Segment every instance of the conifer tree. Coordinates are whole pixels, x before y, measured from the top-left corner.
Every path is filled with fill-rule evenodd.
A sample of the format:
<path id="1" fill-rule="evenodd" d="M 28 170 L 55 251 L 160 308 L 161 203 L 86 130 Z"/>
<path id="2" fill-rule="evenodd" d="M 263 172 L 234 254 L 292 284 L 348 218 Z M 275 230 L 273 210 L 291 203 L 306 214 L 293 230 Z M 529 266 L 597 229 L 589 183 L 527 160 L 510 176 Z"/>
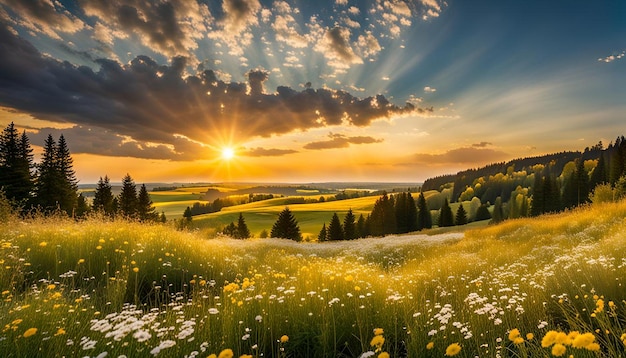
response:
<path id="1" fill-rule="evenodd" d="M 407 194 L 406 204 L 407 208 L 406 212 L 407 218 L 407 232 L 411 232 L 418 231 L 418 224 L 417 219 L 418 213 L 416 203 L 411 193 L 409 191 Z"/>
<path id="2" fill-rule="evenodd" d="M 467 213 L 464 208 L 462 203 L 461 202 L 457 210 L 455 218 L 455 225 L 463 225 L 467 224 L 468 220 L 467 217 Z"/>
<path id="3" fill-rule="evenodd" d="M 589 194 L 589 177 L 587 172 L 584 166 L 584 161 L 582 157 L 578 161 L 576 169 L 574 173 L 575 177 L 576 191 L 576 204 L 577 206 L 588 202 Z"/>
<path id="4" fill-rule="evenodd" d="M 345 240 L 353 240 L 357 238 L 356 222 L 356 218 L 353 213 L 351 207 L 344 218 L 343 227 L 343 236 Z"/>
<path id="5" fill-rule="evenodd" d="M 453 226 L 454 224 L 454 217 L 447 198 L 445 198 L 444 203 L 439 213 L 439 221 L 438 226 L 440 227 L 444 227 Z"/>
<path id="6" fill-rule="evenodd" d="M 259 237 L 259 238 L 263 239 L 268 238 L 269 235 L 266 229 L 264 229 L 260 232 Z"/>
<path id="7" fill-rule="evenodd" d="M 120 193 L 118 197 L 119 206 L 119 210 L 122 215 L 129 218 L 137 218 L 137 212 L 138 202 L 137 195 L 136 186 L 133 180 L 128 173 L 122 180 L 122 188 Z"/>
<path id="8" fill-rule="evenodd" d="M 142 184 L 137 199 L 137 215 L 140 221 L 156 221 L 158 216 L 153 205 L 153 203 L 146 188 L 145 184 Z"/>
<path id="9" fill-rule="evenodd" d="M 192 211 L 191 210 L 189 206 L 187 206 L 183 214 L 183 216 L 184 220 L 188 223 L 191 223 L 193 219 Z"/>
<path id="10" fill-rule="evenodd" d="M 534 174 L 534 179 L 532 200 L 530 212 L 530 216 L 537 216 L 543 214 L 545 211 L 545 198 L 543 190 L 544 185 L 542 176 L 539 171 Z"/>
<path id="11" fill-rule="evenodd" d="M 59 205 L 61 191 L 59 189 L 61 179 L 56 160 L 56 151 L 57 153 L 56 143 L 51 135 L 49 134 L 44 143 L 42 159 L 38 167 L 38 176 L 35 189 L 36 202 L 46 211 L 57 209 Z"/>
<path id="12" fill-rule="evenodd" d="M 479 221 L 491 219 L 491 215 L 486 204 L 482 204 L 478 209 L 476 213 L 476 216 L 475 221 Z"/>
<path id="13" fill-rule="evenodd" d="M 327 234 L 328 236 L 326 225 L 327 224 L 323 223 L 323 226 L 318 235 L 318 239 L 317 237 L 318 242 L 322 242 L 327 241 Z"/>
<path id="14" fill-rule="evenodd" d="M 237 228 L 233 221 L 230 224 L 225 227 L 222 231 L 223 234 L 232 238 L 236 238 L 237 230 Z"/>
<path id="15" fill-rule="evenodd" d="M 240 213 L 238 219 L 236 234 L 236 238 L 241 239 L 246 239 L 251 237 L 251 234 L 249 229 L 242 214 L 243 213 Z"/>
<path id="16" fill-rule="evenodd" d="M 165 213 L 162 211 L 159 217 L 159 221 L 162 223 L 166 223 L 167 221 L 167 219 Z"/>
<path id="17" fill-rule="evenodd" d="M 5 196 L 12 201 L 17 201 L 23 204 L 30 199 L 34 184 L 33 179 L 33 169 L 34 169 L 32 149 L 25 131 L 20 137 L 12 121 L 0 134 L 0 189 L 4 190 Z"/>
<path id="18" fill-rule="evenodd" d="M 606 167 L 604 158 L 604 154 L 600 151 L 600 156 L 597 163 L 595 168 L 594 168 L 589 181 L 589 188 L 591 192 L 597 185 L 602 184 L 607 182 Z"/>
<path id="19" fill-rule="evenodd" d="M 357 238 L 361 238 L 366 237 L 366 221 L 363 215 L 361 213 L 356 224 L 356 236 Z"/>
<path id="20" fill-rule="evenodd" d="M 423 192 L 420 192 L 417 202 L 417 216 L 418 214 L 417 223 L 417 230 L 428 229 L 432 228 L 432 216 L 429 209 Z"/>
<path id="21" fill-rule="evenodd" d="M 501 197 L 497 197 L 494 204 L 494 207 L 492 215 L 492 220 L 489 222 L 494 224 L 502 222 L 504 219 L 504 211 L 502 207 L 502 201 Z"/>
<path id="22" fill-rule="evenodd" d="M 77 199 L 77 186 L 78 180 L 76 179 L 75 172 L 73 168 L 73 163 L 68 146 L 63 135 L 61 135 L 57 143 L 55 159 L 59 177 L 59 185 L 58 189 L 60 193 L 59 207 L 65 212 L 70 213 L 74 210 Z"/>
<path id="23" fill-rule="evenodd" d="M 405 193 L 401 193 L 395 196 L 396 199 L 394 207 L 396 223 L 396 229 L 393 233 L 408 233 L 408 227 L 407 204 L 407 199 Z"/>
<path id="24" fill-rule="evenodd" d="M 328 237 L 329 241 L 335 241 L 344 240 L 344 235 L 342 225 L 338 216 L 336 213 L 334 213 L 328 227 Z"/>
<path id="25" fill-rule="evenodd" d="M 297 222 L 295 218 L 287 206 L 279 215 L 277 220 L 274 224 L 271 231 L 271 237 L 278 238 L 290 239 L 296 241 L 302 241 L 302 236 Z"/>
<path id="26" fill-rule="evenodd" d="M 94 198 L 92 204 L 92 208 L 96 211 L 100 211 L 107 215 L 112 215 L 115 211 L 113 205 L 114 197 L 112 191 L 112 187 L 109 180 L 108 176 L 105 175 L 104 179 L 100 177 L 94 194 Z"/>
<path id="27" fill-rule="evenodd" d="M 88 205 L 86 200 L 82 193 L 80 193 L 77 198 L 77 202 L 75 212 L 75 216 L 78 218 L 82 218 L 86 216 L 89 213 L 90 209 L 89 205 Z"/>

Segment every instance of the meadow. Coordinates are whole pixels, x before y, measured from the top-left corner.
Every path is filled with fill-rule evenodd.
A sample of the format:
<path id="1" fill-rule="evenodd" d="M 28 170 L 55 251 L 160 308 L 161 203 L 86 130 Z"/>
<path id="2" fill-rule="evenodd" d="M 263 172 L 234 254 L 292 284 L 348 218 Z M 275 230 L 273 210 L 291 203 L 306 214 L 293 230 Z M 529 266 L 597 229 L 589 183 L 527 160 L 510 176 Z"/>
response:
<path id="1" fill-rule="evenodd" d="M 623 284 L 626 274 L 626 202 L 585 207 L 561 214 L 506 221 L 502 224 L 459 232 L 415 234 L 330 243 L 300 243 L 277 239 L 238 240 L 207 237 L 204 231 L 180 232 L 168 226 L 91 218 L 80 222 L 62 218 L 39 218 L 24 220 L 8 217 L 0 226 L 0 327 L 0 357 L 206 357 L 212 354 L 221 357 L 367 357 L 520 357 L 619 357 L 624 356 L 626 295 Z"/>

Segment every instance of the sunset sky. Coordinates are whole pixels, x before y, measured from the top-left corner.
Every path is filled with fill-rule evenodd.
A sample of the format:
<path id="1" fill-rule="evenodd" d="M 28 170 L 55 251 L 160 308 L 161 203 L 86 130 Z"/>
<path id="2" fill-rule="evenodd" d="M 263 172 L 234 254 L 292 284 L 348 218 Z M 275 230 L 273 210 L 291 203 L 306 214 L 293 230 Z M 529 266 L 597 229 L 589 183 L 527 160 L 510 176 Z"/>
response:
<path id="1" fill-rule="evenodd" d="M 128 172 L 138 182 L 217 182 L 422 181 L 429 177 L 520 157 L 566 150 L 581 150 L 602 140 L 605 144 L 626 133 L 626 1 L 401 0 L 267 1 L 253 0 L 31 0 L 0 0 L 0 126 L 13 121 L 20 130 L 26 130 L 38 153 L 47 134 L 66 136 L 80 183 L 93 183 L 106 174 L 116 183 Z"/>

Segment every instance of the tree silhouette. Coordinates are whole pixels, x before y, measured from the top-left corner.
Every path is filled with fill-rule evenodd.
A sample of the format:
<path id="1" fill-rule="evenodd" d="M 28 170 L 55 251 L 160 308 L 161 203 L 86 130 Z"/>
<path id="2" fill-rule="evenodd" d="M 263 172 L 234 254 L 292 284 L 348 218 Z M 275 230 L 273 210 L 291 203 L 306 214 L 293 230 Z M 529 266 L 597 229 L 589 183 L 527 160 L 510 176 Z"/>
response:
<path id="1" fill-rule="evenodd" d="M 464 208 L 462 203 L 461 202 L 457 210 L 455 218 L 455 225 L 464 225 L 468 223 L 467 213 Z"/>
<path id="2" fill-rule="evenodd" d="M 77 186 L 78 180 L 76 179 L 75 172 L 73 168 L 73 163 L 68 146 L 63 135 L 62 134 L 59 138 L 56 149 L 55 160 L 59 178 L 58 189 L 60 193 L 59 207 L 65 212 L 70 213 L 74 210 L 77 199 Z"/>
<path id="3" fill-rule="evenodd" d="M 334 213 L 328 227 L 328 240 L 331 241 L 336 241 L 343 240 L 344 238 L 344 234 L 343 230 L 342 225 L 338 216 L 336 213 Z"/>
<path id="4" fill-rule="evenodd" d="M 114 195 L 113 197 L 112 188 L 108 176 L 105 175 L 104 180 L 101 176 L 97 184 L 92 205 L 93 210 L 102 212 L 107 215 L 113 215 L 115 211 L 113 205 Z"/>
<path id="5" fill-rule="evenodd" d="M 357 238 L 356 222 L 356 219 L 351 208 L 350 208 L 345 217 L 344 216 L 343 229 L 343 235 L 345 240 L 353 240 Z"/>
<path id="6" fill-rule="evenodd" d="M 328 235 L 327 231 L 326 224 L 324 223 L 322 228 L 319 233 L 317 238 L 318 242 L 322 242 L 327 241 L 327 235 Z"/>
<path id="7" fill-rule="evenodd" d="M 366 220 L 362 214 L 360 214 L 356 224 L 356 237 L 358 238 L 362 238 L 368 236 L 366 225 Z"/>
<path id="8" fill-rule="evenodd" d="M 271 231 L 271 237 L 277 238 L 281 238 L 290 239 L 296 241 L 302 241 L 302 236 L 297 222 L 290 210 L 287 206 L 279 215 L 277 220 L 274 224 Z"/>
<path id="9" fill-rule="evenodd" d="M 494 204 L 494 207 L 492 215 L 492 219 L 489 223 L 499 223 L 503 221 L 504 221 L 504 212 L 502 206 L 502 202 L 501 197 L 497 197 Z"/>
<path id="10" fill-rule="evenodd" d="M 246 239 L 252 236 L 251 235 L 251 234 L 246 223 L 242 214 L 243 213 L 240 213 L 238 219 L 236 234 L 236 238 L 241 239 Z"/>
<path id="11" fill-rule="evenodd" d="M 491 215 L 488 209 L 488 205 L 484 204 L 482 204 L 477 210 L 476 214 L 475 221 L 479 221 L 491 219 Z"/>
<path id="12" fill-rule="evenodd" d="M 454 224 L 454 219 L 452 211 L 447 198 L 445 198 L 444 203 L 439 213 L 439 219 L 438 226 L 440 227 L 444 227 L 453 226 Z"/>
<path id="13" fill-rule="evenodd" d="M 57 208 L 60 200 L 60 182 L 61 180 L 59 171 L 57 170 L 56 155 L 56 144 L 51 134 L 49 134 L 44 143 L 42 159 L 38 167 L 38 177 L 35 188 L 36 196 L 36 201 L 44 210 L 49 211 Z"/>
<path id="14" fill-rule="evenodd" d="M 128 218 L 137 218 L 137 210 L 138 202 L 137 195 L 136 186 L 133 180 L 128 173 L 122 180 L 122 188 L 120 193 L 118 197 L 119 206 L 119 210 L 122 215 Z"/>
<path id="15" fill-rule="evenodd" d="M 423 192 L 420 192 L 417 202 L 417 230 L 428 229 L 432 228 L 432 216 L 429 209 Z"/>
<path id="16" fill-rule="evenodd" d="M 19 204 L 25 204 L 31 199 L 31 195 L 34 187 L 34 180 L 33 169 L 34 169 L 32 149 L 25 131 L 20 137 L 12 122 L 3 131 L 0 135 L 0 189 L 4 190 L 5 195 L 9 200 L 19 202 Z"/>
<path id="17" fill-rule="evenodd" d="M 158 215 L 155 210 L 153 203 L 146 188 L 145 184 L 142 184 L 137 199 L 137 215 L 140 221 L 155 221 L 158 219 Z"/>

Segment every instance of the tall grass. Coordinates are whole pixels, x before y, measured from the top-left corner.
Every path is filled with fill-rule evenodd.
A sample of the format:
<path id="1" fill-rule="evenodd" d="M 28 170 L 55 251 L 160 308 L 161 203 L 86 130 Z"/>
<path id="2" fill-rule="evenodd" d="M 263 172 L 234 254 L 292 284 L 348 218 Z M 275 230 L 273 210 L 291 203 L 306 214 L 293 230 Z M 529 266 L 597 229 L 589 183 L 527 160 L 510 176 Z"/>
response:
<path id="1" fill-rule="evenodd" d="M 442 357 L 447 349 L 461 357 L 524 357 L 551 356 L 553 352 L 579 357 L 622 356 L 626 294 L 621 282 L 626 278 L 626 202 L 586 208 L 563 214 L 510 221 L 500 225 L 458 233 L 394 236 L 336 243 L 297 243 L 280 239 L 253 240 L 209 239 L 198 233 L 179 232 L 169 227 L 93 218 L 81 223 L 59 218 L 20 221 L 14 219 L 0 225 L 0 328 L 0 357 L 66 356 L 124 356 L 195 357 L 232 349 L 236 355 L 300 357 L 357 357 L 379 349 L 397 357 Z M 570 340 L 541 343 L 551 330 L 572 335 Z M 579 344 L 572 332 L 591 333 L 597 346 Z M 375 328 L 383 328 L 384 344 L 372 346 Z"/>

